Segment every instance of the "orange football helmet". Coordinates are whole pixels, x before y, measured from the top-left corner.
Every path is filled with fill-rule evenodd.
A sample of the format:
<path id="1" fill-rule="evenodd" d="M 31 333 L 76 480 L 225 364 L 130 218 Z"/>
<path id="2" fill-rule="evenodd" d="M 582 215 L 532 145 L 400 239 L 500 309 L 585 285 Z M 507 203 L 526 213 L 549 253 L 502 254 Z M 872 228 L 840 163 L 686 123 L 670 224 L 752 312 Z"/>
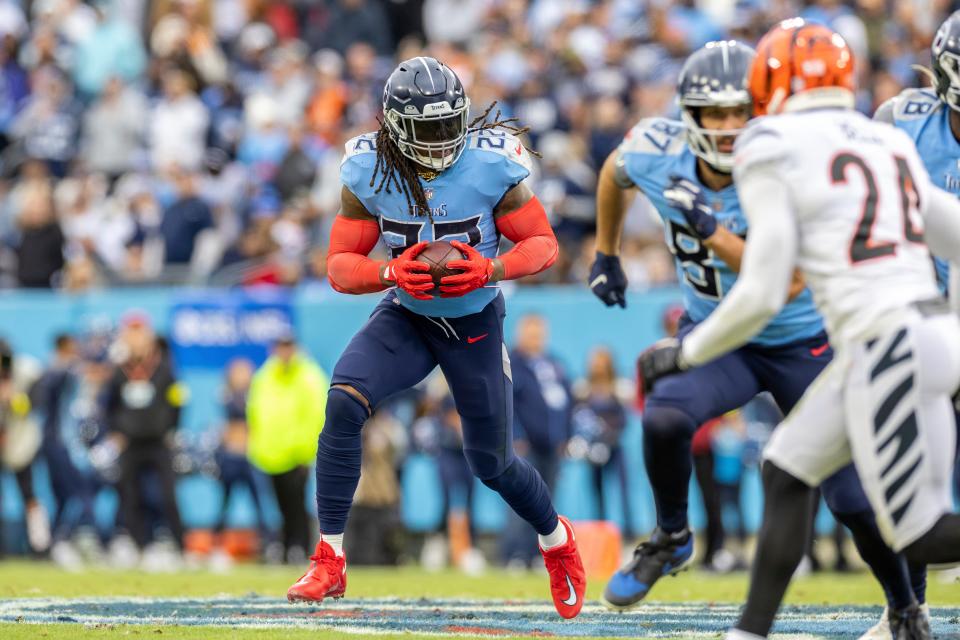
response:
<path id="1" fill-rule="evenodd" d="M 851 50 L 840 35 L 823 25 L 807 22 L 800 18 L 783 20 L 762 38 L 757 47 L 757 55 L 751 67 L 748 78 L 749 89 L 754 101 L 755 116 L 778 113 L 788 98 L 796 94 L 812 89 L 836 87 L 851 92 L 855 91 L 854 60 Z"/>

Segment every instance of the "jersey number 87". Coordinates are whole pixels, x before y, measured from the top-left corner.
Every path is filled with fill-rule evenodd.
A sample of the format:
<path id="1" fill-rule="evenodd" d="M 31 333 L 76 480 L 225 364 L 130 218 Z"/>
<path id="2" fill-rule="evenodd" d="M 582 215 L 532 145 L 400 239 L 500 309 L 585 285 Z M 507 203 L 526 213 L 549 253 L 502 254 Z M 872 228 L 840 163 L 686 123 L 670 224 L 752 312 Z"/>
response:
<path id="1" fill-rule="evenodd" d="M 719 300 L 721 296 L 721 281 L 719 271 L 710 265 L 714 257 L 713 252 L 701 242 L 693 232 L 686 227 L 668 219 L 669 235 L 668 244 L 671 251 L 682 265 L 685 279 L 699 296 L 713 300 Z"/>

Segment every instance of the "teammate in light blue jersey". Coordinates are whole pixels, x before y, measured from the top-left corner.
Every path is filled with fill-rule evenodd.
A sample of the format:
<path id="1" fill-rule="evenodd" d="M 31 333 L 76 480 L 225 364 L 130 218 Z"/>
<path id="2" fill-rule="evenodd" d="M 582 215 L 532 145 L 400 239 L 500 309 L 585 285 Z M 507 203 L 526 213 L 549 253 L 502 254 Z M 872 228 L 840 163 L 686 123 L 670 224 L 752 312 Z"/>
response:
<path id="1" fill-rule="evenodd" d="M 935 185 L 960 197 L 960 10 L 949 16 L 939 28 L 931 46 L 931 55 L 933 88 L 919 89 L 907 89 L 897 96 L 888 100 L 879 107 L 874 115 L 875 120 L 886 122 L 906 132 L 912 138 L 931 180 Z M 926 567 L 910 565 L 910 573 L 918 598 L 927 613 L 929 609 L 925 601 Z M 937 279 L 942 291 L 946 293 L 949 287 L 949 262 L 934 256 Z M 885 616 L 877 627 L 884 627 Z M 960 476 L 956 483 L 960 487 Z"/>
<path id="2" fill-rule="evenodd" d="M 695 233 L 691 233 L 690 222 L 671 202 L 665 190 L 675 179 L 680 179 L 702 190 L 712 217 L 721 228 L 742 239 L 747 234 L 747 222 L 741 210 L 736 191 L 729 174 L 719 173 L 719 180 L 699 177 L 698 162 L 705 162 L 689 143 L 688 123 L 660 118 L 650 118 L 640 122 L 629 132 L 618 150 L 615 178 L 617 185 L 626 188 L 637 187 L 652 202 L 663 223 L 666 243 L 673 254 L 686 312 L 692 322 L 701 322 L 714 310 L 723 296 L 733 285 L 739 263 L 739 255 L 733 260 L 734 266 L 727 264 L 712 246 L 720 237 L 704 241 Z M 753 342 L 758 345 L 773 346 L 789 344 L 808 339 L 823 333 L 822 321 L 814 306 L 809 290 L 798 286 L 793 299 Z M 748 111 L 735 117 L 746 119 Z"/>
<path id="3" fill-rule="evenodd" d="M 752 116 L 752 102 L 745 77 L 755 54 L 751 48 L 733 41 L 710 43 L 690 56 L 681 72 L 677 88 L 683 121 L 654 118 L 639 122 L 605 163 L 598 183 L 597 258 L 590 275 L 590 289 L 608 305 L 625 305 L 626 280 L 617 256 L 628 191 L 638 188 L 650 199 L 663 219 L 666 243 L 674 255 L 686 309 L 677 337 L 681 338 L 712 313 L 736 279 L 748 230 L 732 178 L 734 141 Z M 693 556 L 693 538 L 687 521 L 687 496 L 691 473 L 691 438 L 701 424 L 744 405 L 761 391 L 769 391 L 786 415 L 833 357 L 820 317 L 798 273 L 791 286 L 791 301 L 753 343 L 706 365 L 659 381 L 646 393 L 643 420 L 645 462 L 656 502 L 658 527 L 649 541 L 639 544 L 632 559 L 610 579 L 602 601 L 614 609 L 637 606 L 660 577 L 677 572 L 689 564 Z M 824 484 L 824 494 L 832 511 L 853 533 L 859 550 L 889 593 L 913 601 L 904 561 L 884 545 L 855 471 L 850 465 Z M 896 598 L 896 606 L 907 606 Z"/>
<path id="4" fill-rule="evenodd" d="M 933 89 L 908 89 L 881 105 L 874 115 L 874 119 L 892 124 L 908 133 L 913 140 L 933 183 L 940 188 L 960 196 L 960 12 L 954 12 L 940 27 L 931 46 Z M 948 262 L 934 257 L 938 281 L 943 291 L 947 289 L 949 275 Z"/>

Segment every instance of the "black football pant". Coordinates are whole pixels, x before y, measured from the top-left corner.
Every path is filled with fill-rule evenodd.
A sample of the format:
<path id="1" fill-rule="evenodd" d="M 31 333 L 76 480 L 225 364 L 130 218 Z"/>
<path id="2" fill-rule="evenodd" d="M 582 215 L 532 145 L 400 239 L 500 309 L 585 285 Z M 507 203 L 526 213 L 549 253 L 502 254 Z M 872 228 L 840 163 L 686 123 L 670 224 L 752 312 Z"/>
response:
<path id="1" fill-rule="evenodd" d="M 120 497 L 120 506 L 124 523 L 139 548 L 144 549 L 151 537 L 146 518 L 146 507 L 142 488 L 141 475 L 145 470 L 152 469 L 159 484 L 162 511 L 164 519 L 179 547 L 183 548 L 183 531 L 175 493 L 175 477 L 171 451 L 161 443 L 150 441 L 130 441 L 127 447 L 121 454 L 119 459 L 120 475 L 117 486 Z"/>
<path id="2" fill-rule="evenodd" d="M 305 501 L 308 472 L 307 467 L 298 467 L 285 473 L 270 476 L 274 488 L 278 506 L 283 518 L 282 540 L 286 555 L 293 548 L 300 548 L 308 554 L 312 551 L 309 544 L 310 535 Z"/>

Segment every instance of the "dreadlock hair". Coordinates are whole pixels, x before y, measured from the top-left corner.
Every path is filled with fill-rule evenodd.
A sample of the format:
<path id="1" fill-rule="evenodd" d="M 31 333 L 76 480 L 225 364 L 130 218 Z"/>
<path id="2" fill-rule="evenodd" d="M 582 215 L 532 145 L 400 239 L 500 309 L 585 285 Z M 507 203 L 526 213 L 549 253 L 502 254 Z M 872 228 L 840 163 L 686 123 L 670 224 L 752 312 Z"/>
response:
<path id="1" fill-rule="evenodd" d="M 408 208 L 412 215 L 427 215 L 432 222 L 432 215 L 423 186 L 420 180 L 420 173 L 428 170 L 402 154 L 390 136 L 389 128 L 384 119 L 378 119 L 379 127 L 375 140 L 376 158 L 369 186 L 376 186 L 374 194 L 378 194 L 384 191 L 389 194 L 393 188 L 404 195 Z M 493 101 L 482 114 L 469 123 L 467 133 L 485 130 L 503 129 L 519 137 L 529 131 L 529 127 L 517 126 L 518 118 L 501 119 L 501 110 L 497 110 L 492 121 L 487 121 L 497 102 Z M 539 153 L 523 145 L 533 156 L 540 157 Z"/>

